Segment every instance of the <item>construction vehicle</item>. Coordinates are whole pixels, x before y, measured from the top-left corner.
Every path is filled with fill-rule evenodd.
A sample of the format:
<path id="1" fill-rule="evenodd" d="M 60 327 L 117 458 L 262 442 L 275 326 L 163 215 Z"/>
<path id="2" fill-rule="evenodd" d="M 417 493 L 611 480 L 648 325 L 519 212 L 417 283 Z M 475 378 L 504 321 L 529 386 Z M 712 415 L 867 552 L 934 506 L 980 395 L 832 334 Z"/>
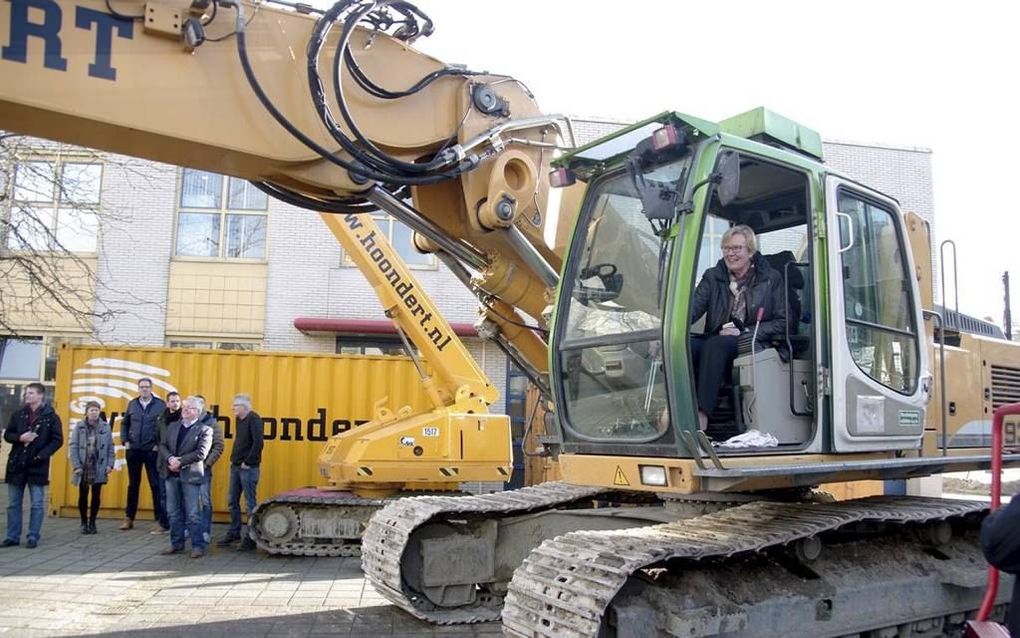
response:
<path id="1" fill-rule="evenodd" d="M 556 406 L 544 444 L 558 459 L 564 481 L 509 492 L 465 497 L 427 496 L 394 500 L 369 521 L 361 549 L 365 574 L 382 594 L 414 615 L 439 623 L 502 619 L 507 634 L 528 636 L 618 635 L 756 636 L 951 635 L 980 603 L 984 574 L 974 532 L 985 506 L 941 499 L 883 497 L 827 504 L 810 487 L 836 481 L 909 478 L 988 467 L 990 409 L 1019 400 L 1020 355 L 1015 345 L 952 327 L 932 307 L 929 228 L 916 216 L 902 214 L 896 201 L 825 166 L 818 133 L 762 109 L 717 123 L 669 111 L 553 160 L 562 132 L 517 81 L 444 66 L 408 46 L 433 26 L 417 8 L 405 2 L 341 2 L 321 14 L 302 4 L 285 9 L 231 2 L 117 2 L 115 10 L 93 2 L 14 0 L 0 14 L 0 32 L 10 34 L 0 62 L 0 126 L 15 131 L 248 178 L 286 201 L 319 211 L 360 262 L 400 327 L 434 367 L 447 356 L 443 330 L 422 332 L 425 308 L 408 319 L 400 303 L 418 308 L 396 286 L 409 282 L 384 252 L 374 255 L 352 224 L 375 205 L 415 228 L 419 248 L 436 252 L 483 301 L 487 333 L 503 346 Z M 380 495 L 433 483 L 443 488 L 473 456 L 493 453 L 458 441 L 501 426 L 481 411 L 489 394 L 476 376 L 455 387 L 439 374 L 436 410 L 426 415 L 380 413 L 379 421 L 330 442 L 321 460 L 323 480 L 354 495 L 344 501 L 296 502 L 296 508 L 323 507 L 314 524 L 331 534 L 353 532 L 357 516 L 341 508 L 378 507 Z M 690 362 L 690 293 L 728 225 L 749 224 L 784 277 L 788 310 L 782 339 L 743 344 L 723 406 L 699 432 Z M 585 197 L 572 227 L 555 215 L 548 185 Z M 723 448 L 710 441 L 746 429 L 769 433 L 776 442 L 768 447 Z M 300 512 L 261 527 L 278 540 L 303 523 Z M 321 78 L 319 54 L 329 42 L 331 76 Z M 428 430 L 437 440 L 435 456 L 417 444 Z M 1018 465 L 1020 453 L 1004 454 L 1003 466 Z"/>

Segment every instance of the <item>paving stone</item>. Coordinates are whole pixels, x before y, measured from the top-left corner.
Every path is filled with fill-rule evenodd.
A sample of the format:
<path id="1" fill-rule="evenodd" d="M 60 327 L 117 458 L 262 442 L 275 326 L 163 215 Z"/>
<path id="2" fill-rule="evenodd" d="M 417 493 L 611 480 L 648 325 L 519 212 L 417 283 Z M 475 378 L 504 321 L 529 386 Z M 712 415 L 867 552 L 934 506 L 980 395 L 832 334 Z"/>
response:
<path id="1" fill-rule="evenodd" d="M 248 638 L 330 636 L 374 638 L 393 635 L 423 637 L 499 635 L 498 623 L 453 627 L 433 627 L 386 603 L 364 580 L 357 558 L 271 557 L 259 552 L 239 553 L 213 548 L 203 560 L 192 560 L 185 555 L 163 556 L 158 553 L 169 545 L 166 537 L 148 534 L 148 520 L 136 530 L 118 532 L 118 520 L 100 520 L 97 535 L 81 537 L 77 519 L 46 518 L 41 543 L 35 551 L 19 547 L 0 550 L 0 587 L 5 602 L 0 608 L 0 638 L 25 638 L 63 636 L 101 636 L 108 638 Z M 0 486 L 0 512 L 5 511 L 7 491 Z M 226 533 L 226 525 L 215 525 L 214 538 Z M 1 512 L 0 525 L 7 521 Z"/>

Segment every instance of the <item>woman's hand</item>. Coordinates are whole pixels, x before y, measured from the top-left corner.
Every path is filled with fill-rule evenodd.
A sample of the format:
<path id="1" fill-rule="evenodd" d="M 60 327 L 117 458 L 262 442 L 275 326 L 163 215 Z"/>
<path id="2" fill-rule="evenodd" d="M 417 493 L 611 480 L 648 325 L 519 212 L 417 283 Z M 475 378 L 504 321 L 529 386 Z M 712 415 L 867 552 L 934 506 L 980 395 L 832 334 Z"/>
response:
<path id="1" fill-rule="evenodd" d="M 731 322 L 728 323 L 724 324 L 719 332 L 719 335 L 724 336 L 740 336 L 740 330 Z"/>

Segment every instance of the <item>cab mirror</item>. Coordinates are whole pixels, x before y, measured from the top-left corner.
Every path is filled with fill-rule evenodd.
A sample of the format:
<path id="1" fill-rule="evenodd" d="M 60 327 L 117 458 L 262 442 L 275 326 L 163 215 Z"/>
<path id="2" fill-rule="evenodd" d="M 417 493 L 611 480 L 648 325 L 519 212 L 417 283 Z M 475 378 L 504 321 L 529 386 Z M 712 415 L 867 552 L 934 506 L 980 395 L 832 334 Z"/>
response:
<path id="1" fill-rule="evenodd" d="M 717 186 L 717 192 L 720 204 L 726 206 L 735 200 L 740 190 L 740 163 L 738 154 L 734 152 L 728 151 L 720 154 L 717 166 L 716 174 L 718 179 Z"/>

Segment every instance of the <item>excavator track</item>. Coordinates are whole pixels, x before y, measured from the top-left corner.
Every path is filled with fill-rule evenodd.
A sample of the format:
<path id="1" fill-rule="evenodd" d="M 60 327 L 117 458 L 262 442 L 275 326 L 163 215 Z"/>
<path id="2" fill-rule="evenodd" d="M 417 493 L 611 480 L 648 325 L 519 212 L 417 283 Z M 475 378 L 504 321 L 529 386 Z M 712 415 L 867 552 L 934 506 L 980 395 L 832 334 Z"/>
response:
<path id="1" fill-rule="evenodd" d="M 251 537 L 259 548 L 271 554 L 344 557 L 361 555 L 361 537 L 368 520 L 388 503 L 389 499 L 372 499 L 358 497 L 349 492 L 304 488 L 276 495 L 258 505 L 252 515 L 249 527 Z"/>
<path id="2" fill-rule="evenodd" d="M 454 518 L 510 516 L 540 511 L 591 499 L 607 491 L 603 488 L 576 486 L 561 482 L 551 482 L 517 490 L 469 497 L 423 497 L 403 499 L 389 504 L 372 519 L 364 534 L 362 556 L 362 570 L 377 591 L 393 603 L 415 616 L 436 624 L 472 623 L 498 620 L 503 596 L 480 596 L 470 607 L 438 608 L 423 597 L 408 590 L 402 580 L 401 561 L 414 531 L 427 523 Z"/>
<path id="3" fill-rule="evenodd" d="M 848 534 L 892 528 L 931 529 L 941 521 L 955 522 L 987 510 L 986 504 L 930 498 L 882 496 L 830 504 L 756 502 L 687 520 L 630 530 L 570 533 L 542 543 L 515 572 L 507 593 L 502 616 L 506 636 L 559 638 L 616 635 L 753 636 L 780 635 L 788 636 L 905 635 L 900 633 L 862 633 L 876 629 L 858 626 L 838 627 L 841 616 L 821 630 L 796 624 L 780 633 L 761 629 L 767 624 L 754 614 L 783 618 L 765 593 L 774 582 L 767 568 L 755 573 L 750 560 L 770 550 L 791 549 L 824 533 Z M 945 584 L 979 591 L 984 576 L 983 561 L 973 561 L 973 537 L 956 552 L 947 546 L 945 553 L 929 550 L 943 562 L 945 574 L 935 586 Z M 647 593 L 640 612 L 627 617 L 626 600 L 620 601 L 612 631 L 607 629 L 607 613 L 623 589 L 640 590 L 658 571 L 670 573 L 669 583 L 679 583 L 673 592 L 667 584 L 657 606 Z M 795 611 L 806 607 L 813 615 L 808 621 L 830 621 L 832 614 L 842 611 L 840 591 L 821 598 L 817 608 L 806 604 L 827 581 L 817 578 L 802 594 Z M 669 630 L 634 627 L 658 609 L 673 605 L 691 605 L 668 618 Z M 707 573 L 718 573 L 729 565 L 728 577 L 745 580 L 744 591 L 727 583 L 722 587 L 697 580 L 691 572 L 701 568 Z M 886 546 L 877 541 L 856 555 L 876 562 L 893 560 L 895 543 Z M 922 542 L 898 541 L 916 557 L 890 567 L 907 572 L 929 557 L 918 550 Z M 742 608 L 739 599 L 760 595 L 765 602 L 754 612 Z M 725 603 L 704 605 L 697 598 L 722 591 Z M 804 577 L 791 580 L 812 583 L 809 558 Z M 845 560 L 834 573 L 839 574 L 856 560 Z M 944 635 L 935 631 L 908 635 Z M 862 591 L 870 586 L 865 572 Z M 890 596 L 907 595 L 896 589 Z M 823 556 L 828 549 L 817 545 Z"/>

